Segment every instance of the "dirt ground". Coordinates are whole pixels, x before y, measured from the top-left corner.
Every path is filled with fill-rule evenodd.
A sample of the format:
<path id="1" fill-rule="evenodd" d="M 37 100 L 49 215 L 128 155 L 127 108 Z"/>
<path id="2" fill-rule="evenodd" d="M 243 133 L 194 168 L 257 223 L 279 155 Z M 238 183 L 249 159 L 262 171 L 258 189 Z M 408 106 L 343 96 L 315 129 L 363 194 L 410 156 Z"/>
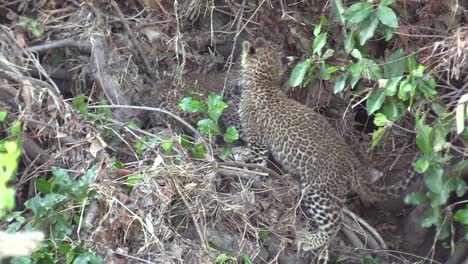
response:
<path id="1" fill-rule="evenodd" d="M 215 263 L 220 252 L 226 252 L 240 263 L 248 263 L 242 255 L 247 255 L 256 263 L 309 263 L 316 253 L 296 251 L 295 236 L 297 227 L 307 223 L 299 207 L 299 188 L 294 179 L 265 176 L 265 171 L 254 171 L 211 161 L 191 160 L 181 145 L 178 134 L 183 131 L 195 137 L 186 127 L 163 113 L 138 109 L 114 108 L 111 118 L 94 119 L 85 117 L 72 107 L 72 99 L 83 94 L 89 98 L 88 111 L 98 104 L 129 105 L 160 107 L 170 92 L 181 96 L 196 84 L 203 89 L 223 93 L 236 72 L 241 42 L 262 36 L 283 46 L 286 54 L 303 58 L 313 39 L 313 29 L 323 14 L 330 15 L 330 2 L 323 0 L 296 1 L 184 0 L 77 1 L 73 0 L 35 1 L 0 1 L 0 109 L 12 113 L 25 124 L 23 139 L 24 154 L 15 184 L 18 209 L 36 193 L 33 178 L 49 179 L 51 166 L 66 168 L 75 178 L 95 164 L 98 168 L 98 176 L 92 187 L 103 197 L 91 203 L 85 213 L 83 225 L 90 227 L 80 233 L 80 239 L 108 263 Z M 367 52 L 381 60 L 393 50 L 402 47 L 407 54 L 414 53 L 419 62 L 424 63 L 441 84 L 465 94 L 468 89 L 467 63 L 460 65 L 460 53 L 466 59 L 466 47 L 459 47 L 460 42 L 467 44 L 466 5 L 460 1 L 432 0 L 397 0 L 393 6 L 401 24 L 390 43 L 380 39 L 370 41 Z M 378 232 L 385 242 L 385 247 L 354 230 L 364 246 L 357 250 L 351 234 L 354 226 L 340 233 L 329 248 L 333 263 L 361 263 L 364 256 L 379 256 L 381 263 L 461 263 L 463 256 L 455 256 L 437 240 L 435 230 L 422 228 L 419 223 L 428 209 L 405 205 L 401 199 L 366 208 L 355 197 L 349 197 L 348 207 Z M 368 164 L 386 175 L 384 181 L 391 182 L 408 169 L 417 150 L 413 134 L 392 130 L 375 150 L 369 151 L 374 127 L 361 103 L 350 110 L 351 98 L 333 95 L 333 81 L 315 81 L 305 88 L 283 88 L 289 96 L 323 113 Z M 169 155 L 158 145 L 137 153 L 135 146 L 147 133 L 175 141 L 174 154 Z M 327 29 L 334 49 L 342 49 L 344 42 L 340 26 L 330 22 Z M 134 173 L 142 175 L 139 183 L 129 192 L 125 177 Z M 409 116 L 399 126 L 413 128 L 415 117 Z M 407 192 L 425 190 L 420 178 Z M 20 26 L 25 17 L 32 19 L 40 25 Z M 346 60 L 346 55 L 337 54 L 331 64 Z M 468 251 L 467 243 L 460 243 L 458 251 Z M 213 143 L 215 154 L 223 146 Z M 126 125 L 131 119 L 139 128 Z M 125 167 L 115 168 L 116 160 Z M 174 163 L 174 155 L 183 158 Z M 277 175 L 282 171 L 271 167 Z"/>

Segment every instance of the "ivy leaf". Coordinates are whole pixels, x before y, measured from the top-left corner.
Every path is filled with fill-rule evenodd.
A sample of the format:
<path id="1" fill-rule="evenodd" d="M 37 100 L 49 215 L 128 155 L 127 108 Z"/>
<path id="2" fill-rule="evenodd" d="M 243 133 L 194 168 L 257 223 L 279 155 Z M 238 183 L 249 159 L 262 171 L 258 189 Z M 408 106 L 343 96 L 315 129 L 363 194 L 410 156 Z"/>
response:
<path id="1" fill-rule="evenodd" d="M 203 144 L 201 143 L 197 143 L 199 144 L 194 145 L 194 147 L 189 149 L 188 154 L 189 152 L 189 156 L 195 159 L 204 159 L 206 154 L 206 150 Z"/>
<path id="2" fill-rule="evenodd" d="M 327 24 L 327 20 L 325 16 L 322 16 L 320 22 L 314 29 L 314 36 L 318 36 L 316 35 L 320 34 L 322 26 Z"/>
<path id="3" fill-rule="evenodd" d="M 393 122 L 396 122 L 401 119 L 404 115 L 406 111 L 406 109 L 403 103 L 399 100 L 397 100 L 391 97 L 386 97 L 385 101 L 382 107 L 382 112 L 387 118 Z"/>
<path id="4" fill-rule="evenodd" d="M 339 76 L 338 76 L 335 82 L 334 89 L 334 94 L 336 94 L 342 91 L 343 91 L 344 88 L 346 83 L 347 77 L 346 73 L 343 73 Z"/>
<path id="5" fill-rule="evenodd" d="M 210 93 L 208 96 L 208 114 L 212 120 L 217 121 L 221 115 L 224 110 L 224 109 L 228 107 L 226 103 L 222 101 L 222 100 L 221 96 L 214 93 Z"/>
<path id="6" fill-rule="evenodd" d="M 370 115 L 372 114 L 381 108 L 382 105 L 385 100 L 386 95 L 382 89 L 375 89 L 377 90 L 373 90 L 369 96 L 366 101 L 366 106 L 367 114 Z"/>
<path id="7" fill-rule="evenodd" d="M 394 28 L 398 28 L 398 19 L 396 15 L 392 9 L 386 6 L 379 6 L 377 9 L 377 10 L 376 14 L 381 23 L 389 27 Z"/>
<path id="8" fill-rule="evenodd" d="M 22 122 L 21 122 L 18 120 L 16 120 L 13 124 L 11 128 L 11 135 L 15 136 L 19 136 L 21 132 L 22 126 Z"/>
<path id="9" fill-rule="evenodd" d="M 380 4 L 380 6 L 387 6 L 393 4 L 395 0 L 382 0 Z"/>
<path id="10" fill-rule="evenodd" d="M 323 60 L 325 60 L 333 56 L 334 54 L 334 50 L 332 49 L 327 49 L 321 58 Z"/>
<path id="11" fill-rule="evenodd" d="M 163 142 L 160 144 L 164 151 L 166 155 L 170 155 L 173 148 L 175 144 L 173 141 L 165 141 L 167 142 Z"/>
<path id="12" fill-rule="evenodd" d="M 380 127 L 379 129 L 375 131 L 372 135 L 372 140 L 371 149 L 378 145 L 379 142 L 385 133 L 388 127 Z"/>
<path id="13" fill-rule="evenodd" d="M 445 127 L 439 122 L 437 122 L 433 127 L 432 131 L 431 132 L 431 139 L 433 147 L 433 151 L 435 152 L 439 152 L 440 151 L 447 146 L 447 142 L 446 137 L 450 130 Z"/>
<path id="14" fill-rule="evenodd" d="M 48 194 L 51 193 L 52 189 L 52 186 L 50 182 L 42 178 L 36 178 L 36 182 L 35 180 L 37 190 L 42 193 L 44 194 Z"/>
<path id="15" fill-rule="evenodd" d="M 234 142 L 234 141 L 239 139 L 239 134 L 237 130 L 234 126 L 229 126 L 226 130 L 225 134 L 224 135 L 224 140 L 226 143 L 230 143 Z"/>
<path id="16" fill-rule="evenodd" d="M 440 166 L 436 165 L 430 165 L 426 172 L 424 176 L 424 181 L 431 192 L 438 194 L 442 191 L 443 185 L 443 170 Z"/>
<path id="17" fill-rule="evenodd" d="M 380 69 L 376 62 L 370 59 L 364 58 L 361 60 L 363 64 L 362 69 L 362 76 L 367 79 L 374 80 L 382 79 L 382 74 Z"/>
<path id="18" fill-rule="evenodd" d="M 215 136 L 221 135 L 221 133 L 218 125 L 214 120 L 210 119 L 205 119 L 198 121 L 197 126 L 200 130 L 203 133 L 208 135 Z"/>
<path id="19" fill-rule="evenodd" d="M 432 149 L 433 151 L 432 144 L 431 135 L 432 127 L 425 125 L 421 125 L 416 127 L 417 136 L 416 141 L 418 148 L 422 151 L 425 156 L 431 156 L 432 154 Z"/>
<path id="20" fill-rule="evenodd" d="M 387 58 L 385 63 L 383 67 L 384 69 L 384 77 L 386 78 L 390 78 L 400 76 L 402 76 L 406 70 L 406 66 L 407 64 L 403 50 L 400 48 L 393 53 Z"/>
<path id="21" fill-rule="evenodd" d="M 373 122 L 375 125 L 379 127 L 387 125 L 390 122 L 385 115 L 381 113 L 377 113 L 374 118 Z"/>
<path id="22" fill-rule="evenodd" d="M 430 164 L 428 163 L 430 162 L 423 158 L 421 158 L 416 161 L 413 167 L 413 168 L 416 172 L 423 173 L 427 170 Z"/>
<path id="23" fill-rule="evenodd" d="M 369 3 L 356 3 L 352 5 L 349 8 L 344 11 L 343 15 L 347 22 L 355 23 L 355 24 L 359 23 L 368 17 L 373 11 L 373 5 Z"/>
<path id="24" fill-rule="evenodd" d="M 231 156 L 232 150 L 231 148 L 230 148 L 223 148 L 220 150 L 220 154 L 219 154 L 221 158 L 226 159 L 230 154 Z"/>
<path id="25" fill-rule="evenodd" d="M 362 56 L 361 52 L 357 49 L 353 49 L 351 53 L 351 57 L 352 56 L 357 59 L 360 60 L 362 60 Z"/>
<path id="26" fill-rule="evenodd" d="M 313 54 L 315 54 L 321 51 L 321 49 L 325 46 L 327 38 L 326 33 L 321 33 L 314 39 L 313 44 Z"/>
<path id="27" fill-rule="evenodd" d="M 410 98 L 409 95 L 414 93 L 415 89 L 415 87 L 412 81 L 407 79 L 405 80 L 404 80 L 400 83 L 398 92 L 398 96 L 401 100 L 406 101 Z"/>
<path id="28" fill-rule="evenodd" d="M 291 74 L 291 76 L 289 80 L 289 84 L 291 87 L 295 87 L 301 85 L 307 72 L 311 65 L 313 61 L 310 59 L 308 59 L 304 61 L 297 64 L 293 70 Z"/>
<path id="29" fill-rule="evenodd" d="M 350 31 L 346 36 L 344 46 L 346 53 L 349 54 L 354 48 L 355 44 L 355 40 L 354 35 L 355 37 L 355 31 Z"/>
<path id="30" fill-rule="evenodd" d="M 0 122 L 3 122 L 5 119 L 7 115 L 7 112 L 5 111 L 0 111 Z"/>
<path id="31" fill-rule="evenodd" d="M 460 209 L 455 213 L 454 218 L 456 221 L 464 225 L 468 225 L 468 207 L 464 209 Z"/>
<path id="32" fill-rule="evenodd" d="M 407 204 L 414 205 L 420 205 L 426 202 L 427 200 L 425 193 L 419 192 L 414 192 L 410 194 L 409 194 L 404 198 L 404 202 Z"/>
<path id="33" fill-rule="evenodd" d="M 436 226 L 440 226 L 440 225 L 442 222 L 442 216 L 441 212 L 440 207 L 435 207 L 433 208 L 432 209 L 432 215 L 422 221 L 421 226 L 427 228 L 431 227 L 432 225 Z"/>
<path id="34" fill-rule="evenodd" d="M 396 94 L 398 86 L 397 86 L 399 82 L 403 77 L 404 76 L 399 76 L 397 77 L 393 77 L 388 80 L 385 87 L 385 92 L 387 96 L 392 96 Z M 385 69 L 384 70 L 385 72 Z"/>
<path id="35" fill-rule="evenodd" d="M 331 3 L 331 12 L 333 20 L 334 20 L 341 25 L 344 25 L 345 21 L 343 15 L 344 9 L 342 0 L 332 0 Z"/>
<path id="36" fill-rule="evenodd" d="M 360 45 L 364 45 L 367 41 L 368 40 L 373 37 L 379 23 L 379 22 L 378 18 L 374 15 L 370 15 L 368 18 L 363 21 L 360 25 L 361 29 L 359 33 L 359 35 Z"/>
<path id="37" fill-rule="evenodd" d="M 205 108 L 203 104 L 201 102 L 190 97 L 184 97 L 179 103 L 179 107 L 184 111 L 192 113 L 201 112 L 205 112 Z"/>
<path id="38" fill-rule="evenodd" d="M 427 100 L 433 99 L 432 98 L 433 96 L 437 94 L 436 87 L 436 83 L 433 77 L 431 76 L 424 76 L 426 77 L 416 79 L 416 82 L 418 90 L 423 94 L 426 99 Z"/>

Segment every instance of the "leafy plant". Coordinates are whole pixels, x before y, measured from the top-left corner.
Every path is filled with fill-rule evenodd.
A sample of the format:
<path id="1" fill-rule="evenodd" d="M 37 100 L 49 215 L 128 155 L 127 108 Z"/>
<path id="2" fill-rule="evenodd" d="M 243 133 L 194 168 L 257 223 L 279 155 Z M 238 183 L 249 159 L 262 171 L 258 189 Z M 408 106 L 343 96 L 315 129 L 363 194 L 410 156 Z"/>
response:
<path id="1" fill-rule="evenodd" d="M 468 95 L 462 95 L 454 112 L 450 112 L 448 107 L 437 98 L 436 80 L 426 72 L 426 66 L 417 63 L 414 55 L 406 55 L 402 49 L 395 50 L 381 65 L 367 55 L 365 45 L 367 41 L 378 34 L 383 35 L 387 41 L 392 38 L 394 29 L 398 28 L 398 19 L 390 6 L 395 0 L 382 0 L 378 5 L 365 2 L 354 3 L 346 9 L 341 0 L 331 0 L 332 18 L 346 30 L 344 50 L 351 57 L 340 66 L 329 66 L 325 61 L 334 55 L 335 51 L 328 49 L 323 53 L 327 40 L 326 32 L 321 32 L 328 21 L 323 17 L 314 29 L 314 39 L 309 58 L 297 64 L 293 71 L 289 82 L 291 86 L 306 86 L 314 79 L 334 81 L 334 93 L 346 93 L 355 96 L 365 96 L 365 107 L 368 115 L 373 118 L 373 122 L 377 128 L 373 134 L 371 148 L 376 147 L 390 128 L 402 129 L 398 124 L 410 110 L 416 116 L 414 132 L 416 136 L 416 143 L 423 155 L 414 163 L 414 170 L 424 174 L 424 181 L 429 191 L 422 193 L 412 193 L 405 198 L 406 203 L 418 205 L 429 204 L 433 213 L 420 224 L 425 227 L 435 226 L 439 232 L 439 239 L 446 239 L 450 234 L 450 214 L 445 215 L 448 199 L 453 195 L 460 197 L 467 192 L 467 183 L 457 175 L 445 175 L 444 167 L 453 158 L 447 150 L 451 146 L 449 137 L 459 136 L 466 140 L 465 121 L 468 117 Z M 463 218 L 466 214 L 466 209 L 460 209 L 454 214 L 453 219 L 466 227 L 466 222 Z M 353 91 L 360 79 L 374 87 L 357 92 Z M 462 169 L 468 166 L 467 162 L 462 161 L 457 166 Z"/>
<path id="2" fill-rule="evenodd" d="M 207 115 L 207 118 L 198 121 L 197 124 L 198 129 L 204 134 L 210 136 L 223 136 L 224 141 L 229 144 L 234 142 L 239 138 L 239 134 L 237 130 L 234 126 L 229 126 L 223 133 L 221 130 L 219 124 L 219 118 L 223 112 L 228 106 L 224 101 L 223 103 L 221 96 L 214 93 L 209 93 L 206 102 L 203 102 L 192 97 L 185 97 L 180 101 L 179 106 L 182 110 L 192 113 L 203 113 Z M 203 158 L 206 150 L 202 144 L 197 144 L 192 146 L 186 135 L 181 135 L 181 144 L 188 149 L 190 155 L 195 158 Z M 221 149 L 221 156 L 228 156 L 232 151 L 228 148 Z"/>
<path id="3" fill-rule="evenodd" d="M 47 225 L 49 232 L 49 238 L 45 244 L 36 252 L 30 257 L 15 258 L 13 263 L 32 263 L 32 261 L 42 263 L 94 263 L 92 264 L 104 263 L 102 259 L 90 251 L 81 243 L 68 238 L 80 223 L 81 219 L 81 210 L 90 200 L 99 197 L 94 191 L 89 189 L 89 185 L 93 182 L 96 175 L 96 167 L 89 169 L 82 177 L 77 180 L 73 180 L 66 171 L 56 167 L 52 167 L 52 180 L 47 180 L 40 178 L 36 178 L 36 188 L 40 193 L 25 203 L 26 211 L 33 214 L 32 221 L 25 225 L 25 229 L 30 230 L 42 227 Z M 9 217 L 8 231 L 18 231 L 26 219 L 22 216 L 25 212 L 13 212 Z M 89 227 L 82 226 L 84 229 Z"/>
<path id="4" fill-rule="evenodd" d="M 38 38 L 44 35 L 44 31 L 39 24 L 37 20 L 26 17 L 21 17 L 21 19 L 19 23 L 18 22 L 18 26 L 22 27 L 26 29 L 34 36 Z"/>
<path id="5" fill-rule="evenodd" d="M 21 141 L 19 136 L 21 131 L 22 125 L 20 121 L 15 121 L 9 132 L 9 137 L 4 139 L 0 139 L 0 219 L 4 217 L 6 211 L 14 208 L 15 204 L 14 197 L 15 193 L 14 189 L 7 186 L 7 183 L 15 177 L 15 173 L 18 165 L 18 160 L 22 152 L 21 149 Z M 7 116 L 7 112 L 3 111 L 0 111 L 0 122 L 3 122 Z"/>

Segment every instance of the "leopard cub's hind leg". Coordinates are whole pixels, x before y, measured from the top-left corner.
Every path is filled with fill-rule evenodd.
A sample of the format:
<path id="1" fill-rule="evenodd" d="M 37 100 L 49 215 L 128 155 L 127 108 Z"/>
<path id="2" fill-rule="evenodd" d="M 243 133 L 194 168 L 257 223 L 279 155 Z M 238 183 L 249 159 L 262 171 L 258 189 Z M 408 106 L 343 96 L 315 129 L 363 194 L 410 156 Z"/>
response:
<path id="1" fill-rule="evenodd" d="M 307 216 L 318 228 L 309 232 L 301 232 L 299 239 L 299 242 L 302 246 L 302 250 L 312 250 L 320 248 L 333 238 L 339 230 L 342 219 L 342 210 L 331 195 L 326 192 L 321 191 L 317 186 L 312 185 L 307 190 L 303 190 L 302 207 Z"/>

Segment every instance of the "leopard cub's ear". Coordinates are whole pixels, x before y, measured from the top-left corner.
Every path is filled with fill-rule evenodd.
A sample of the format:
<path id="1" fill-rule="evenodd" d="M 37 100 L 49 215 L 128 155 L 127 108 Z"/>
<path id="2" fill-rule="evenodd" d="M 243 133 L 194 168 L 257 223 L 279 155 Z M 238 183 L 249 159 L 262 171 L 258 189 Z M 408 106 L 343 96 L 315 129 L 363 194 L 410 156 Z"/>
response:
<path id="1" fill-rule="evenodd" d="M 255 53 L 255 49 L 253 47 L 251 42 L 246 40 L 242 44 L 243 52 L 245 52 L 247 54 L 251 55 Z"/>
<path id="2" fill-rule="evenodd" d="M 265 39 L 261 37 L 258 37 L 254 42 L 254 44 L 253 45 L 255 49 L 262 48 L 268 45 L 267 44 L 267 43 Z"/>

